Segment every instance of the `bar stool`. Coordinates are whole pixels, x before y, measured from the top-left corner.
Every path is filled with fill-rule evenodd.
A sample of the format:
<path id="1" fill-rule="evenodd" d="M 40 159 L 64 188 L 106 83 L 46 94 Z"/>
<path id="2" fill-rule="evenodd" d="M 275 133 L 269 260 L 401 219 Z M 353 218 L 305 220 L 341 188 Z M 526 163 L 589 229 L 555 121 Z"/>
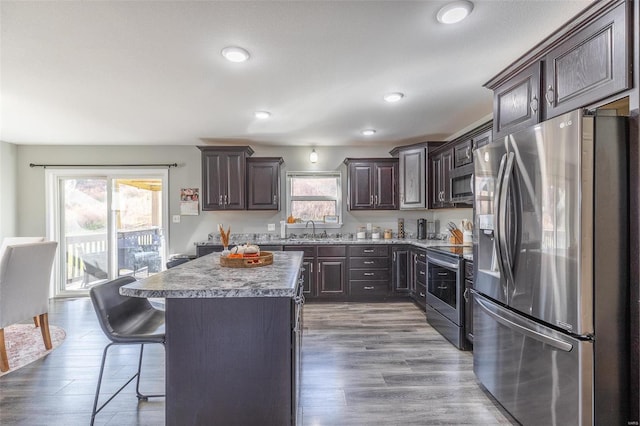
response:
<path id="1" fill-rule="evenodd" d="M 145 395 L 139 392 L 140 377 L 144 345 L 154 343 L 165 345 L 165 338 L 164 326 L 165 322 L 164 312 L 153 307 L 147 299 L 120 295 L 119 288 L 137 280 L 130 276 L 124 276 L 108 282 L 90 288 L 90 296 L 101 327 L 107 338 L 111 341 L 104 349 L 91 419 L 91 425 L 94 424 L 95 416 L 134 379 L 136 379 L 136 393 L 138 400 L 146 400 L 151 397 L 164 397 L 164 395 Z M 137 372 L 105 402 L 97 409 L 100 390 L 108 349 L 113 345 L 129 345 L 131 344 L 140 345 L 140 353 Z"/>

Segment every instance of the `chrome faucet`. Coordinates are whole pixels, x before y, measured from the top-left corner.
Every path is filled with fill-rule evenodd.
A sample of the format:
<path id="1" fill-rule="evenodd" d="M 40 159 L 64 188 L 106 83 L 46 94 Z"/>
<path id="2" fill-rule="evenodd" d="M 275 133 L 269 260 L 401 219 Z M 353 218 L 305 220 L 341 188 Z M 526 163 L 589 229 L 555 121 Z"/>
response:
<path id="1" fill-rule="evenodd" d="M 315 222 L 312 220 L 308 220 L 305 225 L 305 229 L 307 229 L 309 223 L 313 224 L 312 225 L 313 232 L 312 234 L 312 238 L 314 239 L 316 238 L 315 227 Z"/>

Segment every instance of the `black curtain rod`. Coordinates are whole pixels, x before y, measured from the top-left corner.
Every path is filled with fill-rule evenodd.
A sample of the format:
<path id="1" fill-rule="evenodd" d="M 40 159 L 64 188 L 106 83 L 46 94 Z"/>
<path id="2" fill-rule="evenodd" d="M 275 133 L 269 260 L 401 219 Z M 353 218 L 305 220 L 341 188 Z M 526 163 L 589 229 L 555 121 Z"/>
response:
<path id="1" fill-rule="evenodd" d="M 121 167 L 166 167 L 170 168 L 179 166 L 177 163 L 165 164 L 38 164 L 30 163 L 30 167 L 41 167 L 45 168 L 50 167 L 116 167 L 114 168 Z"/>

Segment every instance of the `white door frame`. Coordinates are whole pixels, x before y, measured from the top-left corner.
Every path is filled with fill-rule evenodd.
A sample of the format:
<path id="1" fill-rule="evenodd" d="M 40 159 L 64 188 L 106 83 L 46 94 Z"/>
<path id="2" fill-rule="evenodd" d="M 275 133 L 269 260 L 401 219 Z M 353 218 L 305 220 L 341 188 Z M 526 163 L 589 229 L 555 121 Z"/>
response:
<path id="1" fill-rule="evenodd" d="M 60 187 L 59 182 L 61 178 L 85 177 L 90 178 L 107 178 L 107 204 L 111 209 L 112 203 L 112 190 L 111 183 L 113 179 L 140 177 L 158 178 L 162 180 L 162 225 L 165 243 L 162 247 L 161 257 L 166 260 L 166 251 L 169 244 L 169 205 L 168 201 L 169 177 L 168 169 L 164 168 L 72 168 L 68 169 L 62 168 L 54 168 L 45 169 L 45 185 L 46 201 L 45 210 L 47 239 L 57 241 L 61 245 L 61 221 Z M 66 277 L 62 277 L 65 268 L 62 268 L 60 255 L 63 250 L 59 249 L 56 255 L 53 270 L 54 277 L 49 293 L 53 297 L 78 297 L 84 292 L 72 291 L 65 291 L 65 285 Z M 114 226 L 114 215 L 111 210 L 108 215 L 107 233 L 111 240 L 115 240 Z M 115 241 L 110 241 L 111 250 L 118 250 L 114 247 Z M 110 264 L 110 269 L 114 268 Z"/>

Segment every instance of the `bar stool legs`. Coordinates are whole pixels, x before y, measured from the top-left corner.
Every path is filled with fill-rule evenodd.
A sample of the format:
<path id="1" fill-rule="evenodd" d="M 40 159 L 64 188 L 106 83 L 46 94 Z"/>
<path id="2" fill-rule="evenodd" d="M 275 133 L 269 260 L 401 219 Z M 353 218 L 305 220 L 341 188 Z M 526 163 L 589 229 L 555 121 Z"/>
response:
<path id="1" fill-rule="evenodd" d="M 139 391 L 144 344 L 140 344 L 140 353 L 137 372 L 133 376 L 128 379 L 126 383 L 119 388 L 116 392 L 109 397 L 110 398 L 98 408 L 98 403 L 100 392 L 101 384 L 103 376 L 107 353 L 109 349 L 112 345 L 122 345 L 126 344 L 130 345 L 132 343 L 121 343 L 111 342 L 104 348 L 101 365 L 96 392 L 94 400 L 90 425 L 94 426 L 95 416 L 131 382 L 136 378 L 136 395 L 139 401 L 146 401 L 150 398 L 155 397 L 164 397 L 164 394 L 151 394 L 147 395 L 143 394 Z"/>

